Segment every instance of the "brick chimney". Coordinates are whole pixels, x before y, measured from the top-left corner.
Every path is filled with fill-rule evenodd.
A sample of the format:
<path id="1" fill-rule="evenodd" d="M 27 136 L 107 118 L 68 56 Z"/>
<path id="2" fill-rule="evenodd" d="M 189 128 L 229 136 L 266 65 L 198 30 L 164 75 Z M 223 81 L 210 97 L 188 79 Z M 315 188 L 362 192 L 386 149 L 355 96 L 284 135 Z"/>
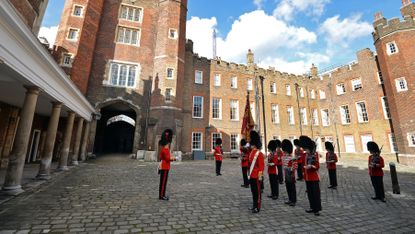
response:
<path id="1" fill-rule="evenodd" d="M 410 16 L 411 17 L 414 19 L 415 19 L 415 4 L 414 2 L 413 4 L 411 0 L 402 0 L 402 2 L 401 13 L 403 18 Z"/>
<path id="2" fill-rule="evenodd" d="M 314 77 L 318 76 L 318 69 L 313 63 L 312 66 L 310 69 L 310 74 L 313 78 Z"/>
<path id="3" fill-rule="evenodd" d="M 252 49 L 249 49 L 247 55 L 247 65 L 250 66 L 254 65 L 254 53 L 250 50 Z"/>

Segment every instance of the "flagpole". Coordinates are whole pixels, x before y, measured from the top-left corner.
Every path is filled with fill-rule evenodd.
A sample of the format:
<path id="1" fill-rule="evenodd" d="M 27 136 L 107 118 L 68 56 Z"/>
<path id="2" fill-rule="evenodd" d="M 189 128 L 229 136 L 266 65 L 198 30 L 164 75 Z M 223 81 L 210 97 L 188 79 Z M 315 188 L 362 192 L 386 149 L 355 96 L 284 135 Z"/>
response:
<path id="1" fill-rule="evenodd" d="M 264 133 L 264 144 L 262 145 L 266 146 L 264 148 L 266 156 L 267 154 L 267 137 L 266 132 L 267 134 L 266 127 L 266 121 L 265 106 L 264 89 L 264 85 L 263 85 L 265 77 L 261 76 L 259 76 L 261 83 L 262 102 L 263 115 Z"/>

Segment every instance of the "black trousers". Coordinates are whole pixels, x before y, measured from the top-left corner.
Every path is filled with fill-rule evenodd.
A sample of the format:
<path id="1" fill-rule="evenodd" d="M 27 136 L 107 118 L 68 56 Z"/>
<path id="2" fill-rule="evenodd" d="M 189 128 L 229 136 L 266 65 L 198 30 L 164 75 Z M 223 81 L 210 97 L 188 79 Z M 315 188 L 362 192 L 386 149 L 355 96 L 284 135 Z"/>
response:
<path id="1" fill-rule="evenodd" d="M 222 161 L 216 161 L 216 175 L 220 175 L 221 173 L 221 169 Z"/>
<path id="2" fill-rule="evenodd" d="M 168 177 L 169 170 L 160 170 L 160 176 L 159 193 L 159 198 L 165 197 L 166 190 Z"/>
<path id="3" fill-rule="evenodd" d="M 269 174 L 269 179 L 271 190 L 271 196 L 276 197 L 280 196 L 279 195 L 279 184 L 277 174 Z"/>
<path id="4" fill-rule="evenodd" d="M 246 187 L 247 186 L 249 185 L 248 175 L 247 177 L 248 170 L 248 167 L 242 167 L 243 183 Z"/>
<path id="5" fill-rule="evenodd" d="M 307 194 L 310 206 L 310 210 L 311 209 L 315 212 L 321 211 L 322 210 L 321 203 L 320 190 L 319 181 L 306 181 Z"/>
<path id="6" fill-rule="evenodd" d="M 278 175 L 278 179 L 279 183 L 283 183 L 284 181 L 283 174 L 282 165 L 277 165 Z"/>
<path id="7" fill-rule="evenodd" d="M 297 172 L 297 178 L 299 179 L 303 179 L 303 165 L 302 163 L 298 163 Z"/>
<path id="8" fill-rule="evenodd" d="M 295 182 L 288 182 L 286 181 L 285 183 L 288 196 L 289 201 L 293 203 L 296 203 L 296 186 Z"/>
<path id="9" fill-rule="evenodd" d="M 330 184 L 330 186 L 337 187 L 337 182 L 336 169 L 328 169 L 329 178 Z"/>
<path id="10" fill-rule="evenodd" d="M 385 198 L 385 195 L 383 181 L 383 176 L 371 176 L 371 180 L 373 187 L 375 191 L 376 198 L 383 199 Z"/>
<path id="11" fill-rule="evenodd" d="M 250 185 L 253 201 L 253 208 L 257 208 L 260 209 L 261 207 L 261 196 L 260 181 L 257 179 L 259 178 L 250 178 Z"/>

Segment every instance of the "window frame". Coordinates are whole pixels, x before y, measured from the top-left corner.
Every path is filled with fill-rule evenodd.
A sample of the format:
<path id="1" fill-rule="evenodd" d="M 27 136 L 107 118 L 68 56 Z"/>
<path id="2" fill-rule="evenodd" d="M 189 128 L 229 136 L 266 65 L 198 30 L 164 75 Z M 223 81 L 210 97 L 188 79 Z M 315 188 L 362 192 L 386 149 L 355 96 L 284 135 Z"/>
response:
<path id="1" fill-rule="evenodd" d="M 399 50 L 397 45 L 395 41 L 391 41 L 391 42 L 386 43 L 386 49 L 387 53 L 389 56 L 399 53 Z M 393 46 L 395 50 L 393 53 L 391 46 Z"/>
<path id="2" fill-rule="evenodd" d="M 384 97 L 381 97 L 381 102 L 384 115 L 385 119 L 391 119 L 391 115 L 388 101 L 386 96 L 382 96 Z"/>
<path id="3" fill-rule="evenodd" d="M 240 137 L 239 134 L 231 133 L 230 136 L 230 148 L 231 152 L 239 152 L 239 141 Z M 235 147 L 233 150 L 233 145 L 232 147 L 233 143 L 232 138 L 234 136 L 236 136 L 235 140 L 234 144 L 235 142 Z"/>
<path id="4" fill-rule="evenodd" d="M 117 44 L 121 44 L 125 45 L 132 46 L 140 47 L 141 41 L 141 28 L 135 27 L 131 27 L 122 25 L 118 25 L 116 28 L 116 34 L 115 43 Z M 137 36 L 136 40 L 136 44 L 132 44 L 133 34 L 135 31 Z M 123 32 L 123 38 L 121 42 L 120 40 L 120 32 L 122 28 Z M 130 41 L 126 42 L 126 40 L 127 36 L 126 35 L 128 30 L 130 32 L 128 36 L 129 37 L 128 40 Z"/>
<path id="5" fill-rule="evenodd" d="M 239 121 L 239 100 L 235 99 L 231 99 L 230 102 L 230 116 L 229 116 L 231 121 Z M 236 109 L 235 113 L 236 117 L 235 115 L 236 118 L 233 119 L 232 116 L 232 108 L 233 110 L 232 103 L 234 101 L 236 101 Z"/>
<path id="6" fill-rule="evenodd" d="M 68 30 L 68 33 L 66 38 L 67 40 L 75 42 L 78 41 L 79 37 L 79 32 L 81 31 L 77 28 L 70 27 Z M 72 30 L 76 32 L 76 36 L 75 38 L 71 38 L 69 37 L 70 35 Z"/>
<path id="7" fill-rule="evenodd" d="M 319 126 L 319 119 L 318 110 L 316 109 L 312 109 L 312 122 L 314 126 Z"/>
<path id="8" fill-rule="evenodd" d="M 219 73 L 215 73 L 214 75 L 214 79 L 213 86 L 216 87 L 220 87 L 221 85 L 221 74 Z"/>
<path id="9" fill-rule="evenodd" d="M 352 91 L 356 91 L 361 90 L 363 89 L 363 85 L 362 80 L 361 78 L 355 78 L 357 79 L 352 79 L 351 81 Z M 360 87 L 357 87 L 357 89 L 354 83 L 354 81 L 359 81 L 360 83 Z"/>
<path id="10" fill-rule="evenodd" d="M 286 96 L 292 96 L 291 87 L 291 85 L 289 84 L 287 84 L 285 85 L 286 89 Z"/>
<path id="11" fill-rule="evenodd" d="M 170 103 L 172 102 L 172 98 L 174 95 L 173 96 L 174 91 L 173 93 L 173 88 L 168 87 L 166 88 L 165 89 L 165 102 Z M 167 96 L 168 97 L 167 93 L 168 94 L 167 90 L 170 90 L 169 97 L 170 97 L 168 100 Z"/>
<path id="12" fill-rule="evenodd" d="M 203 149 L 203 136 L 202 132 L 192 132 L 192 151 L 202 151 Z M 195 141 L 196 143 L 195 138 L 195 137 L 197 133 L 200 137 L 200 141 L 199 143 L 200 147 L 198 148 L 193 147 L 195 146 Z"/>
<path id="13" fill-rule="evenodd" d="M 199 70 L 195 70 L 195 76 L 194 83 L 197 84 L 203 84 L 203 71 Z M 200 75 L 200 83 L 197 82 L 198 75 L 197 77 L 198 72 Z"/>
<path id="14" fill-rule="evenodd" d="M 221 120 L 222 118 L 222 99 L 220 98 L 213 97 L 212 100 L 212 119 L 217 120 Z M 217 119 L 214 115 L 215 112 L 214 109 L 215 111 L 214 102 L 215 104 L 214 100 L 219 100 L 218 107 L 218 115 Z"/>
<path id="15" fill-rule="evenodd" d="M 288 125 L 295 125 L 295 121 L 294 108 L 293 106 L 287 106 L 287 117 Z"/>
<path id="16" fill-rule="evenodd" d="M 316 99 L 316 94 L 314 89 L 313 88 L 310 92 L 310 95 L 311 99 L 314 99 L 312 100 Z"/>
<path id="17" fill-rule="evenodd" d="M 109 71 L 108 75 L 107 84 L 105 85 L 116 88 L 120 88 L 135 89 L 137 86 L 138 81 L 141 69 L 141 68 L 140 64 L 136 63 L 131 63 L 123 61 L 114 60 L 110 60 L 109 63 Z M 119 83 L 121 75 L 121 66 L 127 66 L 127 72 L 125 76 L 126 77 L 125 84 L 126 85 L 119 85 Z M 113 67 L 114 63 L 118 65 L 117 72 L 117 84 L 112 83 L 113 79 L 112 74 L 113 76 Z M 131 86 L 127 85 L 129 84 L 130 73 L 131 71 L 131 67 L 135 67 L 134 82 L 135 83 Z"/>
<path id="18" fill-rule="evenodd" d="M 216 146 L 216 139 L 218 139 L 217 135 L 219 135 L 219 139 L 220 137 L 223 141 L 222 134 L 221 132 L 212 132 L 211 135 L 211 150 L 214 151 L 214 149 Z M 216 134 L 216 138 L 215 136 Z"/>
<path id="19" fill-rule="evenodd" d="M 247 79 L 247 89 L 248 91 L 252 91 L 253 89 L 253 85 L 254 87 L 253 83 L 253 79 L 249 79 L 251 78 Z"/>
<path id="20" fill-rule="evenodd" d="M 170 39 L 177 40 L 178 38 L 178 30 L 175 28 L 169 28 L 168 33 L 168 38 Z M 172 38 L 171 35 L 172 30 L 174 32 L 174 36 Z"/>
<path id="21" fill-rule="evenodd" d="M 343 83 L 338 83 L 340 84 L 336 84 L 336 91 L 337 95 L 344 95 L 346 93 L 345 84 Z"/>
<path id="22" fill-rule="evenodd" d="M 369 121 L 369 117 L 367 105 L 365 101 L 359 101 L 355 103 L 357 115 L 358 117 L 358 123 L 368 123 Z M 366 116 L 367 120 L 365 120 L 365 114 L 364 114 L 362 109 L 360 107 L 362 106 L 358 104 L 360 104 L 363 103 L 365 108 Z M 361 113 L 359 111 L 360 109 Z"/>
<path id="23" fill-rule="evenodd" d="M 407 134 L 408 146 L 411 147 L 415 147 L 415 132 L 408 132 Z"/>
<path id="24" fill-rule="evenodd" d="M 71 16 L 76 17 L 83 18 L 84 16 L 84 11 L 85 7 L 83 5 L 75 4 L 74 3 Z M 77 7 L 81 8 L 81 13 L 80 15 L 76 15 L 75 12 L 75 11 Z"/>
<path id="25" fill-rule="evenodd" d="M 62 53 L 62 57 L 61 64 L 62 67 L 66 67 L 71 68 L 72 66 L 73 61 L 74 57 L 74 55 L 70 53 Z M 69 57 L 69 62 L 67 65 L 65 62 L 65 58 L 66 58 Z"/>
<path id="26" fill-rule="evenodd" d="M 400 92 L 404 92 L 408 91 L 408 84 L 405 77 L 399 77 L 401 78 L 396 78 L 395 81 L 395 85 L 398 93 Z M 405 88 L 402 88 L 401 83 L 402 80 L 405 86 Z"/>
<path id="27" fill-rule="evenodd" d="M 236 76 L 232 76 L 234 77 L 231 77 L 231 89 L 237 89 L 238 87 L 238 80 Z"/>
<path id="28" fill-rule="evenodd" d="M 166 70 L 166 79 L 170 80 L 174 80 L 175 76 L 175 69 L 170 67 L 167 67 Z M 169 78 L 169 70 L 171 70 L 171 75 Z"/>
<path id="29" fill-rule="evenodd" d="M 321 109 L 321 110 L 322 126 L 325 127 L 329 127 L 331 123 L 330 122 L 330 116 L 329 109 L 325 108 L 326 109 Z"/>
<path id="30" fill-rule="evenodd" d="M 348 105 L 342 105 L 338 108 L 340 108 L 340 113 L 342 125 L 349 125 L 351 124 L 351 120 L 350 109 Z M 347 114 L 344 108 L 342 107 L 347 107 Z"/>
<path id="31" fill-rule="evenodd" d="M 271 82 L 270 85 L 270 93 L 275 94 L 277 93 L 276 88 L 276 83 L 275 82 Z"/>
<path id="32" fill-rule="evenodd" d="M 277 104 L 271 104 L 271 120 L 273 124 L 280 124 L 279 107 L 279 105 Z"/>
<path id="33" fill-rule="evenodd" d="M 203 111 L 204 101 L 204 97 L 202 96 L 193 96 L 192 109 L 192 118 L 195 119 L 203 119 Z M 201 99 L 200 115 L 201 116 L 195 116 L 195 98 L 197 98 L 200 97 Z"/>
<path id="34" fill-rule="evenodd" d="M 321 90 L 319 90 L 319 94 L 320 100 L 325 100 L 327 98 L 326 93 L 325 91 Z"/>
<path id="35" fill-rule="evenodd" d="M 122 3 L 120 6 L 118 18 L 119 19 L 131 22 L 137 23 L 141 23 L 143 22 L 144 8 L 132 5 Z M 127 11 L 126 16 L 124 19 L 123 14 L 123 7 L 127 8 Z M 133 11 L 132 19 L 129 19 L 129 15 L 131 8 Z M 140 14 L 138 20 L 134 20 L 137 18 L 136 15 L 137 10 L 139 10 Z"/>
<path id="36" fill-rule="evenodd" d="M 301 124 L 306 126 L 307 124 L 308 126 L 307 110 L 305 107 L 301 107 L 300 109 L 300 113 L 301 119 L 299 120 L 303 123 Z"/>

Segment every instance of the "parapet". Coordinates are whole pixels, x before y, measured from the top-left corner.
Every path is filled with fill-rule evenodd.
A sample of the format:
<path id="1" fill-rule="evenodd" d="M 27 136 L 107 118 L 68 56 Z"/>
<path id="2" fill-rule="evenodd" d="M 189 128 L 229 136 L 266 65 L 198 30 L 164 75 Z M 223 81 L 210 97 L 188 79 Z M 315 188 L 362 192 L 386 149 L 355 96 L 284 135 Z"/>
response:
<path id="1" fill-rule="evenodd" d="M 380 39 L 388 35 L 397 31 L 399 31 L 411 29 L 415 29 L 415 23 L 414 19 L 410 16 L 405 16 L 405 17 L 402 21 L 398 18 L 393 18 L 389 20 L 382 18 L 374 22 L 375 31 L 373 33 L 373 37 L 375 42 Z"/>

